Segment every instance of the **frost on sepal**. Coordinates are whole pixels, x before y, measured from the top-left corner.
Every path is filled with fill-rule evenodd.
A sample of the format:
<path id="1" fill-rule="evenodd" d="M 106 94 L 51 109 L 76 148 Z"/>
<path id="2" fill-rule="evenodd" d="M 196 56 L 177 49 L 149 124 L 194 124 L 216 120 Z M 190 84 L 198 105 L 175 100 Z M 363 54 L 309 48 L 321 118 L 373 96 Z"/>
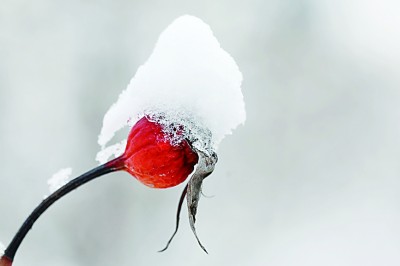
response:
<path id="1" fill-rule="evenodd" d="M 162 126 L 165 137 L 171 144 L 176 145 L 180 143 L 184 140 L 188 141 L 194 149 L 198 152 L 200 151 L 206 154 L 210 154 L 214 152 L 214 145 L 211 131 L 204 125 L 198 117 L 188 111 L 182 110 L 167 110 L 154 109 L 146 111 L 146 113 L 148 118 Z"/>
<path id="2" fill-rule="evenodd" d="M 187 190 L 187 203 L 189 218 L 190 225 L 193 232 L 199 244 L 204 251 L 208 253 L 204 246 L 201 243 L 196 233 L 195 224 L 198 204 L 200 197 L 202 186 L 203 180 L 212 173 L 214 169 L 218 159 L 216 153 L 208 154 L 198 150 L 199 161 L 195 171 L 191 177 L 188 183 Z"/>

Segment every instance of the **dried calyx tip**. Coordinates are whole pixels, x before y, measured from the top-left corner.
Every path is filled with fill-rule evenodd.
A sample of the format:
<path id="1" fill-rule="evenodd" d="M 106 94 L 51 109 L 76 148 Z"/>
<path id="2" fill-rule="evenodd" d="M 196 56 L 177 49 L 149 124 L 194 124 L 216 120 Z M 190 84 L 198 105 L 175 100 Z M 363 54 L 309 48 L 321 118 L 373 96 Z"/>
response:
<path id="1" fill-rule="evenodd" d="M 180 214 L 182 205 L 186 195 L 187 200 L 187 204 L 190 224 L 192 231 L 195 236 L 198 243 L 205 253 L 209 254 L 205 248 L 200 241 L 196 232 L 195 225 L 197 209 L 198 203 L 200 198 L 202 183 L 205 178 L 213 172 L 216 163 L 218 159 L 216 153 L 207 154 L 201 151 L 196 150 L 199 156 L 199 161 L 196 167 L 195 171 L 192 175 L 188 183 L 185 187 L 181 195 L 178 205 L 176 217 L 176 226 L 175 230 L 173 234 L 169 240 L 165 248 L 158 252 L 163 252 L 168 248 L 170 244 L 177 232 L 179 227 Z"/>
<path id="2" fill-rule="evenodd" d="M 176 234 L 179 228 L 180 216 L 181 211 L 184 199 L 187 193 L 187 190 L 188 186 L 187 184 L 182 192 L 178 205 L 176 216 L 176 225 L 174 233 L 172 235 L 167 243 L 167 244 L 164 249 L 163 249 L 157 252 L 162 252 L 168 249 L 169 246 Z"/>

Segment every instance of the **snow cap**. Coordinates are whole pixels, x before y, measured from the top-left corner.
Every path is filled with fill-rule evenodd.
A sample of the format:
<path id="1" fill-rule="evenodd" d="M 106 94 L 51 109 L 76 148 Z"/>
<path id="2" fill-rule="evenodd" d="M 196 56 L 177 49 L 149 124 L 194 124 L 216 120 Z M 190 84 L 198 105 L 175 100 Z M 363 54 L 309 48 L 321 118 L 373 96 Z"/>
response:
<path id="1" fill-rule="evenodd" d="M 116 103 L 114 103 L 104 116 L 103 125 L 97 141 L 104 151 L 106 145 L 114 136 L 116 132 L 126 126 L 133 126 L 144 114 L 152 117 L 158 122 L 167 126 L 172 123 L 179 123 L 190 130 L 190 139 L 198 141 L 197 148 L 201 149 L 203 144 L 208 142 L 212 150 L 216 150 L 222 139 L 240 124 L 244 123 L 246 117 L 243 96 L 241 90 L 242 75 L 233 58 L 225 51 L 221 47 L 208 25 L 198 18 L 188 15 L 177 18 L 162 32 L 150 57 L 137 71 L 126 89 L 120 95 Z M 106 156 L 97 156 L 97 160 L 104 163 L 110 155 L 109 149 Z"/>

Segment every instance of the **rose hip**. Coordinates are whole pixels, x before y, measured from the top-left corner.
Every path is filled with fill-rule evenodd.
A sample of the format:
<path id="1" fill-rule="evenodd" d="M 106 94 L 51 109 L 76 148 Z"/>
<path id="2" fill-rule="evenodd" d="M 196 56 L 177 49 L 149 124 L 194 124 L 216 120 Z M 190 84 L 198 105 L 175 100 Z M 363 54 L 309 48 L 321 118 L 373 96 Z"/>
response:
<path id="1" fill-rule="evenodd" d="M 185 139 L 183 139 L 177 143 L 172 143 L 168 138 L 168 134 L 163 130 L 163 126 L 145 116 L 138 121 L 132 128 L 129 134 L 124 154 L 83 174 L 67 183 L 41 202 L 25 221 L 9 245 L 0 259 L 0 266 L 11 266 L 17 251 L 21 243 L 37 219 L 56 201 L 68 193 L 86 183 L 98 177 L 108 173 L 123 170 L 129 173 L 142 183 L 150 187 L 157 188 L 167 188 L 175 186 L 185 181 L 197 165 L 196 169 L 187 185 L 186 185 L 179 201 L 176 222 L 176 230 L 164 250 L 167 248 L 177 231 L 179 223 L 179 217 L 183 201 L 186 196 L 188 206 L 189 220 L 192 230 L 195 235 L 198 242 L 204 251 L 206 251 L 198 239 L 194 226 L 198 203 L 203 179 L 209 175 L 214 169 L 215 164 L 217 160 L 216 154 L 212 152 L 210 154 L 192 148 L 191 144 Z M 178 125 L 176 134 L 181 134 L 184 129 Z"/>
<path id="2" fill-rule="evenodd" d="M 163 131 L 162 126 L 155 122 L 151 121 L 146 117 L 142 117 L 134 126 L 131 130 L 127 141 L 127 145 L 124 154 L 120 157 L 124 164 L 124 170 L 128 172 L 144 184 L 150 187 L 159 188 L 166 188 L 175 186 L 183 182 L 193 170 L 198 161 L 198 155 L 190 146 L 188 142 L 184 140 L 177 144 L 172 144 L 167 138 Z"/>

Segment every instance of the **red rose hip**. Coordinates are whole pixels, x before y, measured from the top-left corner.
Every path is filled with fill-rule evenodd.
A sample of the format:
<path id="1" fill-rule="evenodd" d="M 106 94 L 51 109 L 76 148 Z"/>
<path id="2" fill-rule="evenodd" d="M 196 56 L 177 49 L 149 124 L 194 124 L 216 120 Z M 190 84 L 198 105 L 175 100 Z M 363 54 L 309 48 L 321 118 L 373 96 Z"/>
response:
<path id="1" fill-rule="evenodd" d="M 115 171 L 123 170 L 131 174 L 142 183 L 150 187 L 157 188 L 166 188 L 175 186 L 185 181 L 192 172 L 196 165 L 196 169 L 182 192 L 178 207 L 176 219 L 176 228 L 174 233 L 163 250 L 167 248 L 178 230 L 180 211 L 184 198 L 186 197 L 191 228 L 200 246 L 206 251 L 198 239 L 194 226 L 198 203 L 201 191 L 201 187 L 203 180 L 212 172 L 217 161 L 217 155 L 213 152 L 207 153 L 192 148 L 188 141 L 183 138 L 179 141 L 172 143 L 167 132 L 163 130 L 163 126 L 145 116 L 138 121 L 132 128 L 129 134 L 124 154 L 73 179 L 46 198 L 37 206 L 24 222 L 0 258 L 0 266 L 11 266 L 18 248 L 29 231 L 37 219 L 53 204 L 62 197 L 77 188 L 96 178 Z M 182 136 L 182 126 L 178 126 L 174 135 Z"/>
<path id="2" fill-rule="evenodd" d="M 144 184 L 150 187 L 159 188 L 166 188 L 175 186 L 185 181 L 193 170 L 198 161 L 198 154 L 194 151 L 186 140 L 183 140 L 177 144 L 173 144 L 166 138 L 166 134 L 163 130 L 162 126 L 156 122 L 150 121 L 147 117 L 143 117 L 134 125 L 129 134 L 125 151 L 121 158 L 124 163 L 124 170 L 128 172 Z"/>

